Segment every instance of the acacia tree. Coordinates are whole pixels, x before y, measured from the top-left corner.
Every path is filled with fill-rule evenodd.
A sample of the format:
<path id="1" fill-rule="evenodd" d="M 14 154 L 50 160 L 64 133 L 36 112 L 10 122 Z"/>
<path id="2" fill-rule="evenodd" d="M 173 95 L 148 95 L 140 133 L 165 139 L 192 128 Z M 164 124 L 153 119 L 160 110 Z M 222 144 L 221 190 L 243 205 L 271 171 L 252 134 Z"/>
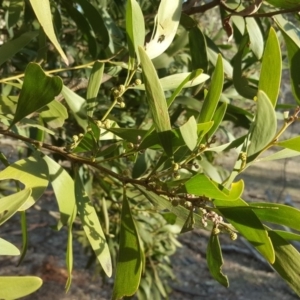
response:
<path id="1" fill-rule="evenodd" d="M 285 205 L 261 202 L 248 204 L 242 197 L 245 183 L 235 177 L 252 165 L 262 160 L 281 159 L 300 155 L 300 136 L 285 140 L 282 135 L 289 126 L 298 120 L 300 93 L 298 66 L 300 62 L 299 15 L 300 7 L 297 0 L 214 1 L 174 0 L 149 1 L 59 0 L 2 1 L 1 16 L 4 33 L 0 50 L 1 79 L 0 132 L 3 136 L 18 140 L 27 151 L 21 159 L 10 162 L 2 151 L 0 158 L 6 168 L 0 172 L 0 180 L 8 180 L 7 189 L 1 190 L 0 211 L 0 226 L 16 213 L 20 214 L 23 236 L 22 261 L 27 249 L 26 211 L 35 204 L 50 183 L 61 214 L 55 229 L 68 228 L 66 261 L 69 278 L 65 288 L 70 288 L 73 262 L 72 247 L 75 219 L 80 220 L 85 236 L 80 242 L 92 250 L 104 273 L 114 277 L 113 300 L 135 294 L 142 299 L 167 297 L 165 278 L 171 273 L 168 256 L 176 251 L 176 243 L 170 224 L 179 226 L 182 233 L 198 228 L 205 228 L 211 232 L 207 248 L 207 264 L 212 276 L 221 284 L 228 287 L 228 277 L 221 272 L 223 262 L 219 234 L 227 234 L 233 241 L 241 234 L 272 266 L 299 296 L 300 254 L 289 242 L 298 239 L 300 211 Z M 38 277 L 0 277 L 0 298 L 18 298 L 37 290 L 43 282 Z M 288 65 L 295 105 L 277 104 L 281 81 L 282 63 Z M 213 164 L 215 154 L 225 152 L 234 148 L 237 154 L 234 168 L 228 172 Z M 20 255 L 19 249 L 0 237 L 0 255 Z M 224 121 L 243 128 L 244 135 L 236 136 L 224 125 Z M 207 15 L 214 16 L 209 26 L 203 26 L 200 20 Z M 276 146 L 276 152 L 262 158 L 263 152 Z M 281 225 L 294 231 L 273 229 L 272 224 Z M 227 133 L 228 140 L 220 139 L 220 130 Z M 283 121 L 277 129 L 278 117 Z"/>

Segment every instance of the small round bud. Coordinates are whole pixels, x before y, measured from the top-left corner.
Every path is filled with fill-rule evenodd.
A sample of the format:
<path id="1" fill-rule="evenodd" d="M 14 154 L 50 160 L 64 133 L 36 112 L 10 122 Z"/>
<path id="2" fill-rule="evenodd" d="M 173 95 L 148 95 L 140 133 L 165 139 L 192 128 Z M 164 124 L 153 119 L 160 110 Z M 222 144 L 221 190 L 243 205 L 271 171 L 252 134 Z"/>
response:
<path id="1" fill-rule="evenodd" d="M 174 179 L 178 180 L 179 178 L 180 180 L 180 174 L 177 172 L 176 171 L 173 175 Z"/>
<path id="2" fill-rule="evenodd" d="M 192 207 L 192 203 L 188 201 L 186 201 L 185 204 L 185 208 L 189 209 L 190 208 Z"/>
<path id="3" fill-rule="evenodd" d="M 180 199 L 179 201 L 180 205 L 184 206 L 186 201 L 184 200 L 186 199 Z"/>
<path id="4" fill-rule="evenodd" d="M 201 222 L 204 227 L 207 227 L 208 223 L 207 224 L 206 220 L 202 219 Z"/>
<path id="5" fill-rule="evenodd" d="M 142 81 L 140 79 L 136 79 L 134 83 L 136 84 L 134 85 L 138 85 L 142 84 Z"/>
<path id="6" fill-rule="evenodd" d="M 123 94 L 125 91 L 125 86 L 123 85 L 119 85 L 119 89 L 118 87 L 120 93 Z"/>
<path id="7" fill-rule="evenodd" d="M 130 151 L 131 150 L 134 148 L 134 144 L 132 143 L 127 143 L 127 147 Z"/>
<path id="8" fill-rule="evenodd" d="M 176 207 L 177 206 L 179 205 L 179 201 L 177 199 L 173 199 L 171 202 L 172 206 Z"/>
<path id="9" fill-rule="evenodd" d="M 212 231 L 213 235 L 218 235 L 220 233 L 220 229 L 216 227 L 212 229 L 214 230 Z"/>
<path id="10" fill-rule="evenodd" d="M 100 120 L 97 120 L 96 123 L 97 127 L 100 128 L 104 125 L 103 124 Z"/>
<path id="11" fill-rule="evenodd" d="M 111 127 L 111 121 L 107 119 L 107 120 L 104 121 L 104 126 L 107 130 L 108 129 Z"/>
<path id="12" fill-rule="evenodd" d="M 203 150 L 207 147 L 206 146 L 205 144 L 200 144 L 198 150 L 200 152 L 205 151 Z"/>
<path id="13" fill-rule="evenodd" d="M 79 136 L 79 138 L 83 138 L 84 136 L 84 134 L 80 133 Z"/>
<path id="14" fill-rule="evenodd" d="M 230 239 L 234 241 L 235 240 L 237 239 L 237 234 L 235 232 L 231 232 L 230 235 Z"/>
<path id="15" fill-rule="evenodd" d="M 120 103 L 124 102 L 124 98 L 122 97 L 117 97 L 117 99 L 116 99 L 118 103 Z"/>
<path id="16" fill-rule="evenodd" d="M 288 120 L 289 118 L 289 111 L 284 111 L 283 114 L 285 120 Z"/>
<path id="17" fill-rule="evenodd" d="M 120 94 L 120 93 L 119 89 L 115 88 L 113 88 L 112 93 L 114 97 L 115 98 L 119 96 Z"/>
<path id="18" fill-rule="evenodd" d="M 79 139 L 78 135 L 73 135 L 72 138 L 74 142 L 77 142 Z"/>
<path id="19" fill-rule="evenodd" d="M 173 171 L 178 171 L 180 167 L 178 163 L 173 163 L 172 165 Z"/>
<path id="20" fill-rule="evenodd" d="M 89 125 L 87 128 L 87 132 L 91 132 L 92 130 L 92 129 Z"/>
<path id="21" fill-rule="evenodd" d="M 126 106 L 127 105 L 123 102 L 121 102 L 120 104 L 119 102 L 120 108 L 125 108 Z"/>

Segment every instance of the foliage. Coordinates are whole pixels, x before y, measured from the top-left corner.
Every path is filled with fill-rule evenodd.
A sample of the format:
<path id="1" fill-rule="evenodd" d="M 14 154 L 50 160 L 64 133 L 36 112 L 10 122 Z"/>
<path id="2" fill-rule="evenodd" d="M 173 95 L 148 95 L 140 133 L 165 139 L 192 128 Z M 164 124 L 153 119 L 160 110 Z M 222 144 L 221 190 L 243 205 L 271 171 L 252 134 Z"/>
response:
<path id="1" fill-rule="evenodd" d="M 73 262 L 72 244 L 74 236 L 88 249 L 107 277 L 114 276 L 113 300 L 137 293 L 138 299 L 160 299 L 168 294 L 167 279 L 173 275 L 168 257 L 180 246 L 176 239 L 176 227 L 183 233 L 194 228 L 206 228 L 212 232 L 207 249 L 207 263 L 212 276 L 225 287 L 229 285 L 228 278 L 222 272 L 223 259 L 218 234 L 228 234 L 233 241 L 241 234 L 265 258 L 296 293 L 300 296 L 300 254 L 289 241 L 298 239 L 300 210 L 294 208 L 268 203 L 248 203 L 242 199 L 245 182 L 236 180 L 236 176 L 259 161 L 266 150 L 273 148 L 278 152 L 262 159 L 269 160 L 296 156 L 300 151 L 299 135 L 286 141 L 281 136 L 289 126 L 298 120 L 300 97 L 299 75 L 300 51 L 298 1 L 271 0 L 261 1 L 215 0 L 195 6 L 196 1 L 166 0 L 159 1 L 83 0 L 16 0 L 2 2 L 0 19 L 5 29 L 0 50 L 1 79 L 0 118 L 2 135 L 21 141 L 27 150 L 22 158 L 10 163 L 2 151 L 0 158 L 6 168 L 0 172 L 0 180 L 6 180 L 0 203 L 0 225 L 18 212 L 22 217 L 23 247 L 20 260 L 25 256 L 27 247 L 26 210 L 33 206 L 50 183 L 56 198 L 60 214 L 56 229 L 68 228 L 66 263 L 69 276 L 66 289 L 71 285 Z M 20 278 L 0 277 L 0 298 L 18 298 L 34 291 L 42 285 L 40 278 L 24 276 Z M 283 66 L 289 69 L 295 105 L 277 104 Z M 214 164 L 214 155 L 234 149 L 237 154 L 234 168 L 229 172 Z M 7 241 L 0 239 L 0 255 L 20 255 L 19 250 Z M 215 20 L 206 27 L 202 26 L 197 13 L 210 14 L 214 8 Z M 230 123 L 244 129 L 245 135 L 236 136 L 224 125 Z M 273 224 L 294 229 L 295 233 L 274 229 Z M 81 222 L 82 230 L 72 226 L 76 220 Z M 70 161 L 70 167 L 62 167 L 62 161 Z M 221 128 L 230 139 L 221 138 Z M 10 289 L 12 283 L 19 288 Z"/>

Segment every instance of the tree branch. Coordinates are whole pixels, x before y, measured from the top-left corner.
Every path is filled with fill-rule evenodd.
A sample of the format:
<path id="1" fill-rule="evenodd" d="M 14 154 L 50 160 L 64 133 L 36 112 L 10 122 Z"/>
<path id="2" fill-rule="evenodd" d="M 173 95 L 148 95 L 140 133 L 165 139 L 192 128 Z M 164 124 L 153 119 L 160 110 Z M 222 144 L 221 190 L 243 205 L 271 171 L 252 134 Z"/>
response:
<path id="1" fill-rule="evenodd" d="M 219 5 L 220 5 L 221 0 L 214 0 L 210 2 L 201 6 L 192 7 L 186 10 L 183 10 L 183 14 L 184 13 L 188 15 L 192 15 L 198 13 L 202 13 L 210 9 Z"/>

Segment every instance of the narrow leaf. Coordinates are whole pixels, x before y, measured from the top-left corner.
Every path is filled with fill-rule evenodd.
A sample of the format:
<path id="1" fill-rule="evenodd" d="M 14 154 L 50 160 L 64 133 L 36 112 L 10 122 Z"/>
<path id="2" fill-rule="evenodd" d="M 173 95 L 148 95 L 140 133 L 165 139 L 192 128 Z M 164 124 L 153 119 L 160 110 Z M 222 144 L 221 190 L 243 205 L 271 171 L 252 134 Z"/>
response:
<path id="1" fill-rule="evenodd" d="M 248 149 L 247 153 L 248 159 L 247 157 L 247 162 L 251 162 L 259 153 L 266 146 L 273 140 L 276 133 L 277 125 L 277 121 L 275 112 L 273 106 L 271 102 L 263 91 L 259 91 L 257 98 L 257 110 L 250 138 L 251 143 Z"/>
<path id="2" fill-rule="evenodd" d="M 288 140 L 281 141 L 276 143 L 276 145 L 286 148 L 296 151 L 300 152 L 300 137 L 296 137 L 292 138 Z"/>
<path id="3" fill-rule="evenodd" d="M 98 260 L 104 271 L 109 278 L 112 274 L 112 265 L 110 253 L 104 232 L 103 231 L 96 212 L 94 207 L 88 197 L 85 191 L 78 173 L 75 179 L 75 194 L 78 212 L 83 228 L 92 248 L 93 249 Z"/>
<path id="4" fill-rule="evenodd" d="M 57 39 L 55 34 L 53 25 L 52 20 L 51 10 L 49 0 L 42 0 L 44 1 L 36 0 L 30 0 L 31 5 L 39 22 L 43 28 L 44 31 L 63 59 L 66 65 L 68 65 L 68 60 L 60 45 L 60 44 Z"/>
<path id="5" fill-rule="evenodd" d="M 264 52 L 258 88 L 266 93 L 271 102 L 274 108 L 276 106 L 277 100 L 279 94 L 281 77 L 282 67 L 281 51 L 278 39 L 275 30 L 271 27 Z"/>
<path id="6" fill-rule="evenodd" d="M 99 61 L 96 61 L 93 66 L 89 79 L 87 90 L 87 116 L 92 117 L 97 104 L 97 96 L 101 85 L 104 69 L 105 64 Z"/>
<path id="7" fill-rule="evenodd" d="M 126 196 L 126 192 L 124 187 L 124 192 L 122 209 L 121 218 L 120 239 L 119 246 L 119 253 L 116 272 L 116 276 L 113 290 L 113 294 L 112 299 L 120 299 L 126 296 L 132 296 L 137 290 L 140 283 L 142 270 L 142 256 L 139 238 L 137 230 L 133 219 L 131 214 L 131 210 Z"/>
<path id="8" fill-rule="evenodd" d="M 147 98 L 152 115 L 155 127 L 158 132 L 171 130 L 170 120 L 169 118 L 168 109 L 164 93 L 155 69 L 151 61 L 147 55 L 143 48 L 139 47 L 139 51 L 143 73 L 143 77 L 145 85 L 146 90 Z"/>
<path id="9" fill-rule="evenodd" d="M 185 124 L 180 127 L 180 131 L 183 138 L 186 144 L 191 151 L 193 151 L 197 144 L 198 137 L 197 130 L 197 124 L 195 119 L 193 115 Z"/>
<path id="10" fill-rule="evenodd" d="M 0 47 L 0 66 L 9 59 L 11 58 L 22 49 L 32 40 L 36 37 L 37 37 L 39 32 L 37 31 L 29 31 L 31 32 L 26 32 L 16 38 L 5 43 Z"/>
<path id="11" fill-rule="evenodd" d="M 201 123 L 207 122 L 211 120 L 213 116 L 220 98 L 222 92 L 224 79 L 224 75 L 222 57 L 219 53 L 216 66 L 211 80 L 211 84 L 208 92 L 205 98 L 200 114 L 198 121 Z"/>
<path id="12" fill-rule="evenodd" d="M 299 279 L 300 261 L 300 255 L 298 251 L 290 244 L 286 240 L 281 237 L 274 231 L 269 231 L 269 235 L 272 241 L 274 247 L 275 253 L 275 262 L 272 266 L 279 274 L 290 286 L 297 294 L 300 297 L 300 283 Z"/>
<path id="13" fill-rule="evenodd" d="M 222 269 L 223 261 L 222 253 L 219 241 L 218 235 L 211 234 L 210 237 L 207 248 L 206 255 L 207 264 L 210 272 L 214 279 L 218 281 L 221 284 L 226 287 L 229 287 L 229 284 L 228 277 L 222 273 Z"/>

